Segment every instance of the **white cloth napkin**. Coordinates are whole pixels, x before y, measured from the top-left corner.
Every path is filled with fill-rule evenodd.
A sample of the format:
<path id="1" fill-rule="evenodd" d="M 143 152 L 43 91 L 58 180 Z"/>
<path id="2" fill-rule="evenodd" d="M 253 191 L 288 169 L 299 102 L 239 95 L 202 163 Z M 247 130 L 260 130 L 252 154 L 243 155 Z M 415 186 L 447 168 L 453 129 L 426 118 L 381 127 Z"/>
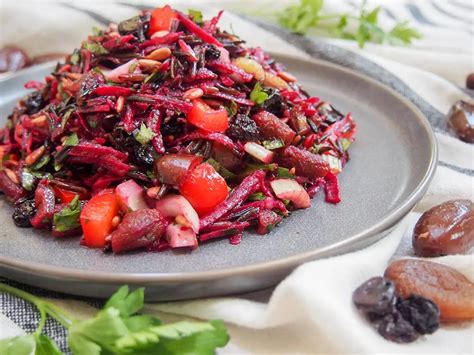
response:
<path id="1" fill-rule="evenodd" d="M 292 353 L 363 353 L 472 354 L 474 350 L 474 327 L 472 322 L 445 326 L 435 333 L 410 344 L 400 345 L 383 340 L 357 313 L 351 302 L 352 291 L 370 277 L 382 274 L 390 260 L 411 255 L 411 232 L 420 212 L 449 199 L 462 198 L 474 200 L 474 147 L 449 135 L 445 130 L 435 127 L 440 151 L 440 165 L 425 197 L 412 212 L 385 238 L 364 250 L 327 259 L 310 262 L 298 268 L 274 289 L 238 297 L 230 297 L 161 304 L 148 304 L 145 310 L 171 320 L 187 317 L 210 319 L 220 318 L 226 321 L 232 338 L 230 343 L 221 353 L 257 353 L 261 354 Z M 459 88 L 468 72 L 474 72 L 473 4 L 469 1 L 392 1 L 383 3 L 382 20 L 389 27 L 397 19 L 411 19 L 424 34 L 424 39 L 408 48 L 369 45 L 361 51 L 354 43 L 341 40 L 329 40 L 330 43 L 346 48 L 373 61 L 396 76 L 438 111 L 446 113 L 453 102 L 459 99 L 470 100 L 469 95 Z M 50 11 L 38 12 L 39 2 L 8 2 L 0 0 L 0 46 L 4 45 L 14 32 L 19 44 L 40 54 L 44 51 L 68 51 L 79 42 L 89 27 L 97 22 L 84 11 L 79 13 L 65 5 L 49 4 Z M 222 20 L 224 26 L 230 25 L 251 45 L 261 45 L 264 49 L 310 59 L 308 54 L 274 33 L 264 30 L 237 16 L 227 13 Z M 272 11 L 290 2 L 249 1 L 201 2 L 193 1 L 193 7 L 201 7 L 210 12 L 215 12 L 217 8 L 244 9 L 248 14 L 253 8 L 260 10 L 271 5 Z M 100 14 L 108 19 L 117 20 L 133 15 L 136 5 L 111 7 L 103 2 L 68 2 L 70 6 Z M 472 254 L 437 258 L 432 260 L 454 267 L 474 282 L 474 260 Z M 79 315 L 88 314 L 94 310 L 82 302 L 54 300 Z M 0 337 L 12 334 L 16 327 L 10 319 L 0 314 Z M 327 2 L 329 10 L 354 11 L 354 1 Z M 59 27 L 70 28 L 70 33 L 51 42 L 49 35 Z M 382 2 L 371 0 L 370 5 Z"/>

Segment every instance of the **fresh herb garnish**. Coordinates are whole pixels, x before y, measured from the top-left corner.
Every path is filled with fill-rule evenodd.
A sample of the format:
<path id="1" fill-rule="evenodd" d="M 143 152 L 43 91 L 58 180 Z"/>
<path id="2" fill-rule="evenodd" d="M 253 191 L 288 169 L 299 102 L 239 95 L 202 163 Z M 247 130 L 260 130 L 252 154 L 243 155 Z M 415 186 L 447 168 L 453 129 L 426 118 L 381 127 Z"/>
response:
<path id="1" fill-rule="evenodd" d="M 76 65 L 78 65 L 80 61 L 81 57 L 80 56 L 80 51 L 77 49 L 76 48 L 70 58 L 70 60 L 71 64 Z"/>
<path id="2" fill-rule="evenodd" d="M 75 146 L 79 143 L 79 139 L 76 133 L 74 133 L 71 135 L 65 140 L 64 145 L 65 146 Z"/>
<path id="3" fill-rule="evenodd" d="M 21 180 L 22 186 L 25 190 L 30 191 L 32 191 L 33 190 L 35 186 L 36 178 L 32 173 L 32 172 L 25 168 L 25 169 L 22 170 L 21 175 Z"/>
<path id="4" fill-rule="evenodd" d="M 277 169 L 277 173 L 279 178 L 292 178 L 294 179 L 296 177 L 295 174 L 290 173 L 289 169 L 281 167 L 278 167 Z"/>
<path id="5" fill-rule="evenodd" d="M 68 330 L 68 344 L 74 355 L 127 354 L 166 354 L 170 355 L 187 354 L 214 354 L 216 349 L 225 346 L 230 339 L 222 321 L 197 322 L 184 321 L 170 324 L 163 324 L 158 318 L 148 315 L 136 315 L 144 306 L 144 289 L 140 288 L 130 293 L 127 285 L 121 287 L 107 302 L 102 310 L 98 311 L 94 317 L 86 320 L 78 319 L 59 307 L 48 301 L 8 285 L 0 284 L 0 292 L 6 292 L 26 300 L 34 304 L 40 312 L 41 318 L 37 331 L 31 334 L 0 340 L 0 353 L 22 355 L 26 354 L 47 355 L 58 355 L 62 353 L 52 339 L 41 333 L 48 315 L 52 317 Z"/>
<path id="6" fill-rule="evenodd" d="M 215 160 L 211 158 L 210 158 L 205 162 L 211 165 L 224 179 L 229 179 L 234 178 L 237 176 L 236 175 L 227 169 L 223 167 L 220 163 Z"/>
<path id="7" fill-rule="evenodd" d="M 253 201 L 261 201 L 266 199 L 266 197 L 262 192 L 258 192 L 249 196 L 248 200 Z"/>
<path id="8" fill-rule="evenodd" d="M 142 123 L 140 127 L 140 129 L 135 132 L 134 136 L 137 141 L 143 145 L 147 144 L 152 140 L 155 135 L 155 133 L 149 128 L 144 124 Z"/>
<path id="9" fill-rule="evenodd" d="M 83 48 L 86 49 L 95 54 L 107 54 L 109 53 L 101 44 L 97 43 L 86 42 L 83 44 Z"/>
<path id="10" fill-rule="evenodd" d="M 404 21 L 397 24 L 389 31 L 385 31 L 378 23 L 378 15 L 381 7 L 377 7 L 369 11 L 366 7 L 366 1 L 363 0 L 359 15 L 345 14 L 323 14 L 322 11 L 324 0 L 300 0 L 299 4 L 290 6 L 281 12 L 278 19 L 280 24 L 285 27 L 296 33 L 303 34 L 307 33 L 309 29 L 314 28 L 326 35 L 357 41 L 362 49 L 367 42 L 380 43 L 388 43 L 394 45 L 410 45 L 414 39 L 420 39 L 421 35 L 416 29 L 409 27 L 408 21 Z"/>
<path id="11" fill-rule="evenodd" d="M 250 94 L 250 100 L 251 100 L 257 104 L 262 104 L 268 99 L 269 95 L 263 90 L 262 85 L 258 82 L 257 82 L 254 87 Z"/>
<path id="12" fill-rule="evenodd" d="M 189 14 L 196 23 L 201 25 L 203 22 L 203 17 L 202 12 L 198 10 L 188 9 L 188 12 Z"/>
<path id="13" fill-rule="evenodd" d="M 284 146 L 284 142 L 280 139 L 275 139 L 273 140 L 267 140 L 262 142 L 262 144 L 266 149 L 271 150 L 277 149 L 282 147 Z"/>
<path id="14" fill-rule="evenodd" d="M 41 157 L 35 164 L 31 166 L 31 169 L 35 171 L 39 170 L 47 165 L 51 159 L 51 156 L 48 154 L 46 154 L 42 156 Z"/>
<path id="15" fill-rule="evenodd" d="M 58 213 L 54 214 L 53 221 L 55 231 L 59 232 L 63 232 L 75 229 L 80 227 L 79 219 L 81 211 L 81 206 L 79 201 L 79 197 L 76 195 L 69 205 L 64 208 Z"/>

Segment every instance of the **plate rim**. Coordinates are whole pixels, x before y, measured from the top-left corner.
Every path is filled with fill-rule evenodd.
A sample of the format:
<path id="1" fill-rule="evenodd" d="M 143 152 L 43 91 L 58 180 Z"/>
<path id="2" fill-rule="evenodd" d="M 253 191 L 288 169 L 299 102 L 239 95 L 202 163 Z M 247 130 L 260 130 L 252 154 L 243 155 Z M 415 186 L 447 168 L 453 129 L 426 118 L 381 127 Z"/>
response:
<path id="1" fill-rule="evenodd" d="M 434 175 L 438 164 L 438 145 L 434 131 L 429 121 L 417 106 L 408 99 L 390 87 L 362 73 L 328 61 L 319 59 L 305 59 L 293 56 L 269 52 L 275 58 L 303 63 L 317 64 L 356 78 L 375 86 L 393 96 L 409 108 L 416 116 L 420 125 L 426 132 L 430 145 L 430 155 L 427 169 L 423 177 L 408 197 L 398 204 L 396 208 L 374 225 L 340 242 L 279 259 L 248 265 L 204 271 L 164 273 L 131 273 L 121 272 L 117 273 L 76 269 L 65 266 L 55 266 L 44 263 L 32 262 L 12 257 L 0 255 L 0 268 L 16 270 L 43 277 L 104 284 L 126 283 L 132 285 L 141 285 L 165 283 L 210 281 L 231 276 L 243 276 L 247 274 L 258 274 L 273 273 L 294 268 L 308 261 L 315 260 L 318 256 L 344 249 L 344 247 L 372 238 L 390 229 L 412 210 L 425 194 Z M 54 61 L 28 68 L 9 76 L 0 79 L 1 84 L 19 75 L 49 67 L 58 62 Z"/>

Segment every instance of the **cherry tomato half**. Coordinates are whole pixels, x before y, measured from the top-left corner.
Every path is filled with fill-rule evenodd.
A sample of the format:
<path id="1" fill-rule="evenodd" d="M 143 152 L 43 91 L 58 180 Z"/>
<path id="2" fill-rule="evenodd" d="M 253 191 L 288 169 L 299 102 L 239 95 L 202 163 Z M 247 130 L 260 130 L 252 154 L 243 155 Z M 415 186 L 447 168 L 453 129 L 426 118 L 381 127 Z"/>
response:
<path id="1" fill-rule="evenodd" d="M 92 197 L 82 210 L 80 217 L 81 224 L 84 235 L 85 245 L 92 248 L 103 248 L 106 244 L 105 238 L 112 232 L 112 220 L 118 213 L 119 208 L 117 199 L 115 193 L 106 193 L 104 194 L 96 195 Z"/>
<path id="2" fill-rule="evenodd" d="M 219 204 L 227 198 L 228 192 L 228 187 L 223 177 L 217 173 L 215 169 L 210 165 L 206 163 L 202 163 L 193 170 L 189 172 L 179 189 L 180 193 L 185 197 L 197 212 L 200 215 L 204 215 L 210 212 Z"/>
<path id="3" fill-rule="evenodd" d="M 168 5 L 152 10 L 151 14 L 149 32 L 150 37 L 156 32 L 165 30 L 168 31 L 171 29 L 172 22 L 177 16 L 174 10 Z"/>
<path id="4" fill-rule="evenodd" d="M 188 122 L 194 125 L 203 130 L 210 132 L 224 132 L 228 128 L 229 122 L 227 110 L 223 108 L 215 110 L 210 107 L 203 101 L 199 99 L 195 99 L 197 100 L 193 100 L 193 107 L 187 115 Z"/>

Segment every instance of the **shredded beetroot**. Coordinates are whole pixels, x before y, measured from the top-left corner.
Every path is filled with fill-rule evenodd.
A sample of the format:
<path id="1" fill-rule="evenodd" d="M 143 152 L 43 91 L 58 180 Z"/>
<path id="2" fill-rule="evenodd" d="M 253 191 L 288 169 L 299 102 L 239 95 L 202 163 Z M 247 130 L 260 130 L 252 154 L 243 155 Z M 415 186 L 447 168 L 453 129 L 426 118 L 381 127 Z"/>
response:
<path id="1" fill-rule="evenodd" d="M 339 188 L 337 176 L 332 173 L 328 173 L 325 178 L 326 184 L 324 185 L 326 198 L 325 197 L 326 202 L 336 204 L 340 202 L 341 201 Z"/>
<path id="2" fill-rule="evenodd" d="M 223 216 L 246 200 L 252 193 L 258 191 L 259 187 L 259 182 L 261 177 L 265 175 L 265 171 L 261 170 L 258 170 L 245 178 L 238 187 L 233 190 L 227 199 L 217 206 L 214 211 L 204 217 L 200 221 L 200 228 L 203 229 Z"/>
<path id="3" fill-rule="evenodd" d="M 343 114 L 328 103 L 308 94 L 278 62 L 260 48 L 247 48 L 242 40 L 217 26 L 223 11 L 211 19 L 194 22 L 195 18 L 174 10 L 166 9 L 173 17 L 165 19 L 158 16 L 162 11 L 143 10 L 140 14 L 88 37 L 42 81 L 29 81 L 24 86 L 33 91 L 18 102 L 0 133 L 0 189 L 16 207 L 14 222 L 23 227 L 50 228 L 54 236 L 63 237 L 84 233 L 83 244 L 89 247 L 99 247 L 119 253 L 138 248 L 157 251 L 180 247 L 195 248 L 201 242 L 227 236 L 231 244 L 239 244 L 246 229 L 253 228 L 259 233 L 268 233 L 296 208 L 310 207 L 310 199 L 324 186 L 327 203 L 338 203 L 340 199 L 336 173 L 349 161 L 348 149 L 354 140 L 356 126 L 350 114 Z"/>

